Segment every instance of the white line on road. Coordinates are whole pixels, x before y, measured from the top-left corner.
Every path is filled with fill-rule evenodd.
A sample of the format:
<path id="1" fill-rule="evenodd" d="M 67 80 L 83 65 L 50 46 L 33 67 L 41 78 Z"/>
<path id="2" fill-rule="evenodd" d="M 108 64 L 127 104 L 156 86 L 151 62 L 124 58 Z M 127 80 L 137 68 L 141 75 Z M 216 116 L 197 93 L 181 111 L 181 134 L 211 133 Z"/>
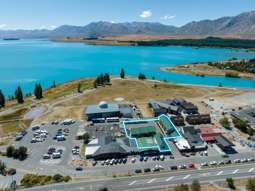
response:
<path id="1" fill-rule="evenodd" d="M 170 177 L 165 180 L 168 181 L 169 181 L 173 179 L 175 177 Z"/>
<path id="2" fill-rule="evenodd" d="M 224 172 L 222 171 L 221 171 L 216 174 L 219 175 L 220 175 Z"/>
<path id="3" fill-rule="evenodd" d="M 251 168 L 251 170 L 250 168 L 248 172 L 252 172 L 254 169 L 255 168 Z"/>
<path id="4" fill-rule="evenodd" d="M 130 186 L 136 183 L 138 181 L 134 181 L 130 183 L 129 186 Z"/>
<path id="5" fill-rule="evenodd" d="M 147 183 L 151 183 L 156 180 L 154 179 L 149 180 Z"/>
<path id="6" fill-rule="evenodd" d="M 190 177 L 192 175 L 188 174 L 190 175 L 186 175 L 183 179 L 186 179 Z"/>
<path id="7" fill-rule="evenodd" d="M 233 174 L 236 174 L 239 170 L 240 169 L 235 169 L 237 170 L 233 171 Z"/>

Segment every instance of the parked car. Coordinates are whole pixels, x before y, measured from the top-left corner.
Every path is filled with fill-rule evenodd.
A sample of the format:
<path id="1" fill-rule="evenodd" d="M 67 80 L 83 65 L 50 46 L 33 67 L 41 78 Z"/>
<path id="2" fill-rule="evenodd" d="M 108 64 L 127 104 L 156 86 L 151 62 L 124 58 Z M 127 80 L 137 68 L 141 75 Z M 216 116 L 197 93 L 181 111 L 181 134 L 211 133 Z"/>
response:
<path id="1" fill-rule="evenodd" d="M 41 128 L 39 127 L 41 126 L 37 125 L 32 127 L 32 131 L 36 131 L 37 130 Z"/>
<path id="2" fill-rule="evenodd" d="M 142 173 L 142 170 L 141 169 L 137 169 L 136 168 L 135 173 Z"/>
<path id="3" fill-rule="evenodd" d="M 10 168 L 6 170 L 6 174 L 10 175 L 11 176 L 16 174 L 16 169 L 12 168 Z"/>
<path id="4" fill-rule="evenodd" d="M 92 165 L 95 166 L 96 166 L 97 162 L 98 161 L 92 161 Z"/>
<path id="5" fill-rule="evenodd" d="M 149 168 L 145 168 L 144 171 L 145 173 L 150 172 L 151 172 L 151 169 Z"/>
<path id="6" fill-rule="evenodd" d="M 178 167 L 176 166 L 171 166 L 170 169 L 173 170 L 178 170 Z"/>
<path id="7" fill-rule="evenodd" d="M 52 157 L 48 154 L 44 154 L 43 157 L 43 159 L 50 159 Z"/>
<path id="8" fill-rule="evenodd" d="M 58 152 L 54 152 L 53 154 L 52 152 L 52 157 L 53 159 L 57 159 L 61 158 L 61 154 Z"/>

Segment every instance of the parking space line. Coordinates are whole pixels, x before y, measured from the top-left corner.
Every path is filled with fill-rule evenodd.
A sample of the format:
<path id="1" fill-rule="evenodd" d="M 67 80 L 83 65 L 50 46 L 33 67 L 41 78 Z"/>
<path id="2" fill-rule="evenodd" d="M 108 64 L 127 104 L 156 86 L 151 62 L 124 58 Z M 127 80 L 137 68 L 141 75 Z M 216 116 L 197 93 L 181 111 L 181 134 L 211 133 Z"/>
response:
<path id="1" fill-rule="evenodd" d="M 191 174 L 187 175 L 184 177 L 182 178 L 185 179 L 186 179 L 190 177 L 192 175 L 189 175 Z"/>
<path id="2" fill-rule="evenodd" d="M 235 169 L 237 170 L 233 171 L 233 174 L 236 174 L 239 170 L 240 169 Z"/>
<path id="3" fill-rule="evenodd" d="M 128 185 L 130 186 L 136 183 L 138 181 L 133 181 Z"/>
<path id="4" fill-rule="evenodd" d="M 151 183 L 157 179 L 152 179 L 147 182 L 147 183 Z"/>
<path id="5" fill-rule="evenodd" d="M 173 176 L 166 179 L 167 182 L 173 179 L 174 177 Z"/>
<path id="6" fill-rule="evenodd" d="M 216 174 L 219 175 L 220 175 L 224 172 L 222 171 L 221 171 Z"/>
<path id="7" fill-rule="evenodd" d="M 248 172 L 252 172 L 254 169 L 255 168 L 251 168 L 251 170 L 250 168 Z"/>

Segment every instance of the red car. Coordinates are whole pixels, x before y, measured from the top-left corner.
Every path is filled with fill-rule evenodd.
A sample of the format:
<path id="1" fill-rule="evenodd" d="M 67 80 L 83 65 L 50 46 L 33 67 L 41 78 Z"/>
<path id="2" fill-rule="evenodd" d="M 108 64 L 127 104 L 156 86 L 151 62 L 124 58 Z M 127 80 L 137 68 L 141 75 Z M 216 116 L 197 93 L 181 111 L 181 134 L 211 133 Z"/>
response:
<path id="1" fill-rule="evenodd" d="M 195 165 L 192 163 L 188 165 L 188 167 L 193 169 L 194 167 L 195 169 Z"/>

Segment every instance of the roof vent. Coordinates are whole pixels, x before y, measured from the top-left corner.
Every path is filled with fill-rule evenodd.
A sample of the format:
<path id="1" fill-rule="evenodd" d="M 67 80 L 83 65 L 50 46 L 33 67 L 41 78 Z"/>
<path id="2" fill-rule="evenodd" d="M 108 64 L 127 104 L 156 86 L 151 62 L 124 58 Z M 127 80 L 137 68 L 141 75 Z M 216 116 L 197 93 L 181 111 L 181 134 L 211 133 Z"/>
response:
<path id="1" fill-rule="evenodd" d="M 108 108 L 108 103 L 106 101 L 102 101 L 99 103 L 99 107 L 102 109 Z"/>

